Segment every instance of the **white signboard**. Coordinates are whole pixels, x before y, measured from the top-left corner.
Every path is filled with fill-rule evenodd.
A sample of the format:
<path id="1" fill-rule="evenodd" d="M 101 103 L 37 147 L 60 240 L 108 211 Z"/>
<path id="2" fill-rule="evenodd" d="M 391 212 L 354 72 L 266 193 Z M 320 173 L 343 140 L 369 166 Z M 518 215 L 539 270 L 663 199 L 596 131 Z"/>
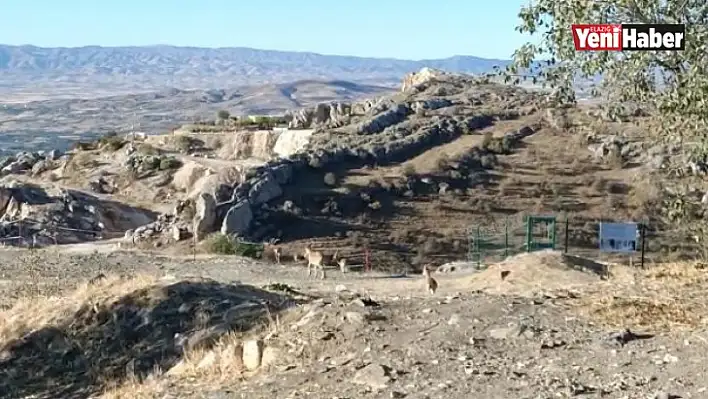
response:
<path id="1" fill-rule="evenodd" d="M 612 252 L 629 253 L 637 251 L 639 247 L 638 242 L 638 227 L 636 223 L 600 223 L 599 228 L 599 249 L 603 252 Z"/>

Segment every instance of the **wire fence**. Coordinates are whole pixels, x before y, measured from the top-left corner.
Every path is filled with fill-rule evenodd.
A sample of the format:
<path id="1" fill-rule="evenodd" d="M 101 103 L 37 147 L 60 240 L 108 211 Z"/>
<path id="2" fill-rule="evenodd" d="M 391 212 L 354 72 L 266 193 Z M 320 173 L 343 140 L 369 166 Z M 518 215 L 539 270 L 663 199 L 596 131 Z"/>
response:
<path id="1" fill-rule="evenodd" d="M 568 254 L 600 260 L 643 266 L 658 263 L 690 259 L 701 259 L 704 255 L 704 249 L 697 237 L 692 237 L 678 227 L 666 229 L 646 222 L 604 219 L 593 219 L 552 215 L 529 215 L 519 214 L 512 217 L 499 219 L 490 224 L 481 224 L 469 226 L 467 233 L 468 249 L 468 260 L 482 267 L 486 264 L 494 263 L 516 254 L 546 249 L 560 250 Z M 601 223 L 637 223 L 637 235 L 633 250 L 622 252 L 611 252 L 600 249 L 600 227 Z"/>
<path id="2" fill-rule="evenodd" d="M 0 245 L 5 246 L 25 247 L 32 249 L 41 246 L 43 241 L 49 240 L 55 245 L 66 240 L 60 235 L 70 233 L 78 233 L 99 240 L 103 238 L 102 232 L 98 230 L 91 230 L 76 228 L 64 227 L 27 218 L 4 222 L 2 228 L 6 230 L 2 232 L 10 234 L 0 237 Z"/>

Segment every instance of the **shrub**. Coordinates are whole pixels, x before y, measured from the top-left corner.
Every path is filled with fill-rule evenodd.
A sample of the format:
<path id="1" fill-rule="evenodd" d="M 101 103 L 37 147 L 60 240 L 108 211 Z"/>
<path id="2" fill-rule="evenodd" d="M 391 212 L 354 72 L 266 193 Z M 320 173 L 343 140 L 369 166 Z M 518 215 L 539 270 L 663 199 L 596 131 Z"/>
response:
<path id="1" fill-rule="evenodd" d="M 193 147 L 194 139 L 188 136 L 183 135 L 179 135 L 175 137 L 175 146 L 177 150 L 183 153 L 186 153 L 190 151 Z"/>
<path id="2" fill-rule="evenodd" d="M 109 150 L 114 151 L 120 150 L 122 148 L 128 143 L 124 138 L 120 137 L 114 132 L 110 132 L 103 136 L 98 139 L 98 147 Z"/>
<path id="3" fill-rule="evenodd" d="M 483 136 L 483 141 L 482 139 L 481 147 L 486 150 L 488 150 L 494 138 L 492 133 L 490 132 L 485 132 Z"/>
<path id="4" fill-rule="evenodd" d="M 416 172 L 415 168 L 414 166 L 410 164 L 405 164 L 402 170 L 403 177 L 410 177 L 415 176 Z"/>
<path id="5" fill-rule="evenodd" d="M 173 157 L 165 157 L 160 160 L 159 167 L 160 170 L 167 170 L 176 169 L 182 166 L 182 162 L 179 160 Z"/>
<path id="6" fill-rule="evenodd" d="M 160 154 L 160 150 L 147 143 L 140 143 L 135 146 L 136 151 L 142 154 L 149 155 L 158 155 Z"/>
<path id="7" fill-rule="evenodd" d="M 429 237 L 425 242 L 423 246 L 423 253 L 429 255 L 437 253 L 441 250 L 441 246 L 437 239 L 433 237 Z"/>
<path id="8" fill-rule="evenodd" d="M 248 243 L 242 242 L 231 236 L 219 233 L 216 233 L 206 239 L 205 244 L 206 250 L 210 253 L 226 255 L 234 255 L 255 258 L 259 258 L 263 252 L 263 244 Z"/>
<path id="9" fill-rule="evenodd" d="M 329 186 L 335 186 L 337 183 L 337 178 L 335 174 L 331 172 L 329 172 L 324 175 L 324 183 Z"/>
<path id="10" fill-rule="evenodd" d="M 438 172 L 443 172 L 449 169 L 450 167 L 450 160 L 447 154 L 443 154 L 437 159 L 436 164 L 436 168 Z"/>
<path id="11" fill-rule="evenodd" d="M 486 154 L 481 157 L 480 161 L 483 168 L 488 169 L 489 169 L 493 168 L 496 164 L 496 157 L 492 154 Z"/>

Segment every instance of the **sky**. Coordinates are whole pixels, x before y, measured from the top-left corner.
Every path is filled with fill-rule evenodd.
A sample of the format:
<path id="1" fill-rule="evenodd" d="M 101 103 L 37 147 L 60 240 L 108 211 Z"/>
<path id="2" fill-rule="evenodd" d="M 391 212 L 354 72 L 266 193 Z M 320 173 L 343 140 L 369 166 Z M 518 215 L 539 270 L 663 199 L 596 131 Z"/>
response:
<path id="1" fill-rule="evenodd" d="M 518 23 L 518 10 L 530 0 L 298 0 L 51 0 L 0 0 L 0 43 L 15 45 L 28 44 L 45 47 L 74 47 L 91 45 L 112 46 L 136 46 L 161 44 L 203 47 L 245 47 L 289 51 L 305 51 L 325 54 L 408 59 L 427 59 L 463 55 L 507 59 L 517 47 L 528 40 L 513 29 Z"/>

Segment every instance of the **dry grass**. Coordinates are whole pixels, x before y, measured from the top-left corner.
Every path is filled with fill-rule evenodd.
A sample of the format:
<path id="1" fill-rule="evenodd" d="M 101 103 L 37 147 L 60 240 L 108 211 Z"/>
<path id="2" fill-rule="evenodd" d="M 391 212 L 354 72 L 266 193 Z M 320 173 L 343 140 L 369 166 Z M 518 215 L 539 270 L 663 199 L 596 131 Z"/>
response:
<path id="1" fill-rule="evenodd" d="M 708 288 L 708 278 L 701 264 L 684 262 L 659 265 L 649 270 L 636 272 L 632 279 L 627 281 L 613 281 L 600 287 L 591 295 L 581 298 L 580 309 L 583 314 L 603 325 L 614 328 L 637 328 L 653 331 L 673 331 L 685 329 L 692 329 L 705 325 L 708 320 L 708 305 L 705 301 L 705 293 Z"/>
<path id="2" fill-rule="evenodd" d="M 54 394 L 63 397 L 83 397 L 104 392 L 104 397 L 139 398 L 156 397 L 166 380 L 172 384 L 214 384 L 243 379 L 243 365 L 240 354 L 241 342 L 252 337 L 278 331 L 280 311 L 294 303 L 289 297 L 243 285 L 224 285 L 211 280 L 178 281 L 161 279 L 150 275 L 139 275 L 129 278 L 109 277 L 92 284 L 85 282 L 64 298 L 46 298 L 36 297 L 21 299 L 11 308 L 0 313 L 0 355 L 3 365 L 0 375 L 0 392 L 8 392 L 17 397 Z M 203 344 L 186 346 L 182 350 L 171 337 L 188 336 L 201 331 L 215 331 Z"/>
<path id="3" fill-rule="evenodd" d="M 108 277 L 96 284 L 83 283 L 76 287 L 74 292 L 64 298 L 44 297 L 27 297 L 19 299 L 13 307 L 0 313 L 0 342 L 4 343 L 22 336 L 32 331 L 49 326 L 55 326 L 73 316 L 84 306 L 92 306 L 97 303 L 111 303 L 122 296 L 139 289 L 157 283 L 157 277 L 149 275 L 137 275 L 130 279 L 123 279 L 118 276 Z"/>
<path id="4" fill-rule="evenodd" d="M 109 384 L 99 397 L 105 399 L 117 399 L 121 398 L 142 399 L 160 397 L 168 387 L 183 386 L 181 390 L 192 389 L 202 386 L 214 388 L 221 385 L 238 383 L 250 375 L 243 365 L 241 344 L 244 337 L 236 334 L 228 334 L 220 339 L 213 347 L 207 350 L 202 348 L 187 351 L 180 362 L 170 370 L 164 371 L 157 368 L 143 379 L 132 374 L 120 383 Z"/>

